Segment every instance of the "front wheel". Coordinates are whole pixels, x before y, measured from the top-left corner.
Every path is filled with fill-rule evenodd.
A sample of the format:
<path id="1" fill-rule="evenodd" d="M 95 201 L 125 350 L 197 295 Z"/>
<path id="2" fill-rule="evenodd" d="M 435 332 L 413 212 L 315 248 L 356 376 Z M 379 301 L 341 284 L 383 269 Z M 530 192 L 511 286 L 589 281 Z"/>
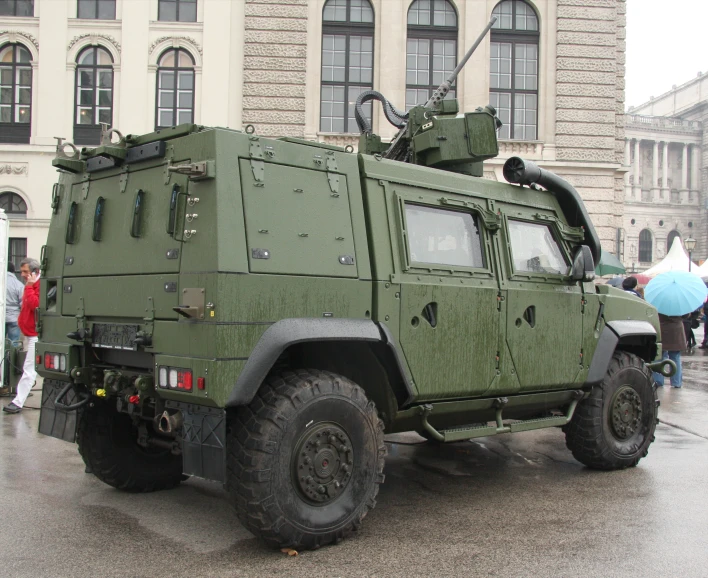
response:
<path id="1" fill-rule="evenodd" d="M 230 419 L 227 441 L 228 463 L 227 489 L 238 516 L 246 528 L 272 546 L 311 549 L 338 541 L 358 528 L 366 513 L 374 507 L 379 484 L 383 481 L 384 455 L 383 426 L 375 407 L 358 385 L 340 375 L 316 370 L 299 370 L 271 376 L 266 380 L 249 406 L 240 408 Z"/>
<path id="2" fill-rule="evenodd" d="M 612 470 L 635 466 L 641 458 L 647 455 L 649 446 L 654 439 L 659 404 L 650 371 L 639 357 L 633 354 L 619 351 L 614 354 L 605 377 L 601 383 L 593 388 L 589 397 L 580 402 L 571 421 L 565 428 L 567 446 L 578 461 L 593 469 Z"/>

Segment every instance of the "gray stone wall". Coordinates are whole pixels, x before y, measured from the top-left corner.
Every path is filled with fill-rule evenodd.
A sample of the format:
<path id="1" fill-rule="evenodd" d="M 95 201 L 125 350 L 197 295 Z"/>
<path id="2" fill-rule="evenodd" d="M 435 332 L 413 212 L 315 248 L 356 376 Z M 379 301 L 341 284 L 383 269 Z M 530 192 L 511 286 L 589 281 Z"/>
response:
<path id="1" fill-rule="evenodd" d="M 257 134 L 264 136 L 289 136 L 300 137 L 304 136 L 305 116 L 305 93 L 307 38 L 307 0 L 246 0 L 245 9 L 244 72 L 243 123 L 255 125 Z"/>
<path id="2" fill-rule="evenodd" d="M 623 164 L 624 146 L 624 91 L 625 19 L 626 9 L 625 0 L 558 0 L 556 112 L 556 160 L 581 163 L 586 166 L 592 163 Z M 562 175 L 572 182 L 584 183 L 579 187 L 605 249 L 615 253 L 616 229 L 621 226 L 624 202 L 623 173 L 610 169 L 602 171 L 588 169 L 586 174 L 569 173 Z"/>

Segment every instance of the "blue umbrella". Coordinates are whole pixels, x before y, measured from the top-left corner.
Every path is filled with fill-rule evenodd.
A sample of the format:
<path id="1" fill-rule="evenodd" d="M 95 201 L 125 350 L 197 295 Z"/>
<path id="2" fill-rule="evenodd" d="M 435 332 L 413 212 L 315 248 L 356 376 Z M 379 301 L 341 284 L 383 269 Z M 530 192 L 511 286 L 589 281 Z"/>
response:
<path id="1" fill-rule="evenodd" d="M 703 305 L 708 295 L 708 289 L 699 276 L 683 271 L 669 271 L 658 275 L 649 282 L 645 289 L 645 298 L 650 303 L 661 313 L 668 316 L 677 316 L 689 313 Z"/>

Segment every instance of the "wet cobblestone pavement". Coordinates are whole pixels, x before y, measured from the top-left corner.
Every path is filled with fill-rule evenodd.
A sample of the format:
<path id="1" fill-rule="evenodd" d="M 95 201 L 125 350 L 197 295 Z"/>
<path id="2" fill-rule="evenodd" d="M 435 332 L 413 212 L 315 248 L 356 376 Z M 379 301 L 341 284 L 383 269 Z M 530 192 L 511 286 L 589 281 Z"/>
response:
<path id="1" fill-rule="evenodd" d="M 661 422 L 649 454 L 636 468 L 613 472 L 595 472 L 574 461 L 559 429 L 500 436 L 442 446 L 425 442 L 415 434 L 389 436 L 385 480 L 376 505 L 358 534 L 339 545 L 291 557 L 265 548 L 239 525 L 218 484 L 191 479 L 173 491 L 140 495 L 117 492 L 85 473 L 75 446 L 37 434 L 38 411 L 27 410 L 16 416 L 0 415 L 0 466 L 2 522 L 0 533 L 0 577 L 199 576 L 237 577 L 256 576 L 403 576 L 606 577 L 623 576 L 701 578 L 708 576 L 708 350 L 696 349 L 693 356 L 684 356 L 684 388 L 659 390 Z M 35 395 L 29 405 L 39 404 Z"/>

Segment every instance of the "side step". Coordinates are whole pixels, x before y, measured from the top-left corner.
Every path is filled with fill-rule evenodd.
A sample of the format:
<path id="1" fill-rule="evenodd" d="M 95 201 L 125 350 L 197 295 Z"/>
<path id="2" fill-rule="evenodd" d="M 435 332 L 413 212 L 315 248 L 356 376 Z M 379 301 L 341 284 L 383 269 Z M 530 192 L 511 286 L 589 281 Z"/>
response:
<path id="1" fill-rule="evenodd" d="M 572 400 L 565 415 L 516 421 L 507 425 L 503 425 L 503 408 L 508 402 L 508 398 L 499 398 L 495 400 L 496 416 L 494 426 L 482 425 L 438 431 L 428 422 L 428 416 L 433 410 L 433 405 L 427 404 L 419 407 L 422 425 L 432 438 L 440 442 L 455 442 L 480 437 L 485 437 L 505 433 L 513 433 L 538 429 L 563 426 L 571 421 L 578 403 L 585 395 L 579 391 L 577 396 Z"/>

